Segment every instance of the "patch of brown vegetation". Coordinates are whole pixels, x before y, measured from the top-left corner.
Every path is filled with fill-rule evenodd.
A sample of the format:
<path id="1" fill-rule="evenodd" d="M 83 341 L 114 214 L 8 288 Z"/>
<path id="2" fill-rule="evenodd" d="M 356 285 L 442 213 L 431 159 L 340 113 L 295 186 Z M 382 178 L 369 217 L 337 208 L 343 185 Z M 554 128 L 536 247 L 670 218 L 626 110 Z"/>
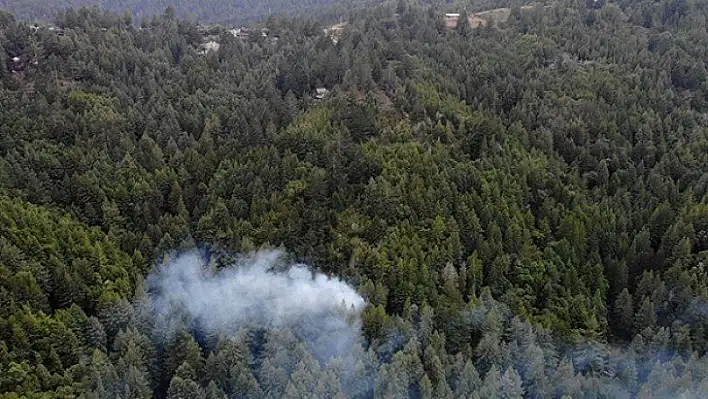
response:
<path id="1" fill-rule="evenodd" d="M 477 28 L 481 26 L 486 26 L 487 22 L 488 22 L 486 19 L 479 17 L 475 15 L 472 15 L 468 17 L 469 25 L 473 28 Z"/>
<path id="2" fill-rule="evenodd" d="M 381 109 L 387 112 L 390 112 L 394 110 L 394 105 L 392 101 L 385 92 L 381 90 L 377 90 L 375 93 L 375 96 L 377 103 Z"/>
<path id="3" fill-rule="evenodd" d="M 503 23 L 507 22 L 511 13 L 511 8 L 498 8 L 469 14 L 468 19 L 469 23 L 472 28 L 477 28 L 481 26 L 486 26 L 488 22 Z M 459 14 L 446 14 L 445 21 L 446 28 L 451 29 L 455 29 L 459 21 Z M 523 11 L 532 10 L 538 6 L 534 4 L 530 4 L 519 7 Z M 551 6 L 546 6 L 543 8 L 547 8 Z"/>
<path id="4" fill-rule="evenodd" d="M 504 22 L 508 21 L 511 12 L 511 8 L 498 8 L 473 14 L 473 18 L 475 19 L 475 23 L 480 23 L 483 27 L 488 22 L 492 21 L 499 22 Z M 470 24 L 474 28 L 473 22 L 472 18 L 470 18 Z"/>

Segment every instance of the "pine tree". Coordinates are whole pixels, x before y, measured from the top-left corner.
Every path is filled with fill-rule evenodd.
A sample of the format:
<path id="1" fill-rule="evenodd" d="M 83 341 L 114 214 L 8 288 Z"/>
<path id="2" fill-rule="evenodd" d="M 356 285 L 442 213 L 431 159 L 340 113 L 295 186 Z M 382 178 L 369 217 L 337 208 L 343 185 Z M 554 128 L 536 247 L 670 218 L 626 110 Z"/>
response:
<path id="1" fill-rule="evenodd" d="M 644 332 L 645 329 L 650 328 L 654 328 L 656 325 L 656 315 L 655 306 L 647 295 L 643 300 L 640 308 L 635 315 L 634 320 L 634 328 L 635 332 Z"/>
<path id="2" fill-rule="evenodd" d="M 89 347 L 103 351 L 107 350 L 106 349 L 107 343 L 107 336 L 101 323 L 96 317 L 91 316 L 88 320 L 88 323 L 85 335 L 87 343 Z"/>
<path id="3" fill-rule="evenodd" d="M 501 394 L 502 383 L 501 379 L 502 377 L 496 365 L 493 365 L 487 373 L 480 388 L 479 393 L 480 397 L 487 398 L 502 398 Z"/>
<path id="4" fill-rule="evenodd" d="M 521 378 L 517 372 L 513 368 L 509 367 L 501 377 L 501 386 L 500 390 L 502 398 L 508 399 L 517 398 L 524 398 L 524 390 L 523 390 Z"/>
<path id="5" fill-rule="evenodd" d="M 119 392 L 119 377 L 113 365 L 105 354 L 98 350 L 94 350 L 92 356 L 88 375 L 84 382 L 88 391 L 95 392 L 97 398 L 105 398 L 112 397 Z"/>
<path id="6" fill-rule="evenodd" d="M 114 301 L 110 301 L 102 305 L 99 310 L 98 318 L 101 324 L 104 328 L 109 342 L 111 342 L 118 332 L 131 326 L 134 321 L 134 309 L 126 299 L 119 299 Z"/>
<path id="7" fill-rule="evenodd" d="M 184 379 L 178 376 L 174 376 L 171 381 L 167 393 L 167 399 L 201 399 L 205 397 L 205 394 L 198 384 L 194 381 L 189 379 Z"/>
<path id="8" fill-rule="evenodd" d="M 624 288 L 615 301 L 614 311 L 615 325 L 617 326 L 617 330 L 620 335 L 626 339 L 630 337 L 632 332 L 632 322 L 634 318 L 634 312 L 632 302 L 632 298 L 627 289 L 628 288 Z"/>
<path id="9" fill-rule="evenodd" d="M 204 366 L 205 362 L 203 358 L 201 349 L 192 336 L 187 331 L 179 331 L 169 344 L 167 348 L 166 370 L 167 375 L 171 375 L 178 370 L 178 368 L 184 364 L 188 365 L 190 369 L 194 371 L 196 378 L 200 378 L 203 374 Z"/>
<path id="10" fill-rule="evenodd" d="M 407 398 L 409 395 L 409 390 L 410 382 L 409 377 L 404 370 L 391 364 L 391 365 L 382 365 L 375 383 L 374 392 L 374 398 Z"/>
<path id="11" fill-rule="evenodd" d="M 259 373 L 259 377 L 264 394 L 269 397 L 276 397 L 282 395 L 285 390 L 288 383 L 288 375 L 284 369 L 275 365 L 271 362 L 270 358 L 266 357 L 262 362 Z"/>
<path id="12" fill-rule="evenodd" d="M 420 382 L 420 397 L 423 399 L 431 399 L 434 397 L 433 394 L 433 389 L 432 384 L 430 380 L 427 375 L 424 375 Z"/>
<path id="13" fill-rule="evenodd" d="M 205 395 L 206 399 L 227 399 L 228 397 L 222 390 L 218 388 L 217 384 L 213 381 L 210 381 L 205 391 Z"/>
<path id="14" fill-rule="evenodd" d="M 463 37 L 467 37 L 472 33 L 472 28 L 469 22 L 469 15 L 466 10 L 460 14 L 459 19 L 456 27 L 456 31 Z"/>
<path id="15" fill-rule="evenodd" d="M 141 370 L 131 364 L 121 377 L 120 386 L 122 390 L 120 397 L 128 399 L 139 399 L 152 397 L 152 391 L 150 386 L 149 377 L 146 371 Z M 119 362 L 119 368 L 123 367 L 121 360 Z"/>
<path id="16" fill-rule="evenodd" d="M 567 358 L 563 358 L 558 365 L 553 379 L 556 389 L 557 395 L 562 396 L 576 397 L 576 395 L 581 395 L 581 385 L 576 377 L 572 361 Z"/>

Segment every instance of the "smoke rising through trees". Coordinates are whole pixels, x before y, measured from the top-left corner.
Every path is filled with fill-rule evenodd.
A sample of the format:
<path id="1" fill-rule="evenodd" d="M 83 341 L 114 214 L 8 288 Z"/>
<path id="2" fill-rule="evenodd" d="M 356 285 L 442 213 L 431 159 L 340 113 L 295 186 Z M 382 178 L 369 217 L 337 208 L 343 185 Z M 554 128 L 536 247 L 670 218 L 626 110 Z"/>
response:
<path id="1" fill-rule="evenodd" d="M 339 279 L 312 272 L 307 266 L 298 264 L 286 265 L 283 260 L 283 254 L 277 251 L 262 251 L 249 255 L 237 256 L 234 264 L 219 270 L 210 267 L 207 258 L 194 251 L 183 254 L 161 265 L 146 279 L 150 295 L 149 305 L 156 319 L 156 328 L 169 330 L 179 323 L 185 322 L 201 334 L 214 335 L 230 335 L 242 328 L 249 327 L 276 328 L 282 327 L 295 328 L 303 339 L 311 345 L 323 361 L 332 356 L 345 354 L 352 345 L 361 339 L 359 314 L 364 305 L 364 300 L 352 287 Z"/>
<path id="2" fill-rule="evenodd" d="M 337 278 L 313 272 L 305 265 L 289 264 L 281 251 L 264 251 L 234 257 L 234 261 L 220 268 L 201 253 L 194 250 L 162 263 L 146 280 L 149 293 L 148 310 L 158 337 L 164 337 L 167 350 L 186 336 L 200 337 L 200 345 L 211 352 L 211 360 L 234 344 L 245 361 L 239 366 L 248 377 L 245 385 L 231 387 L 231 395 L 278 397 L 313 390 L 319 398 L 340 395 L 348 397 L 391 397 L 399 395 L 414 397 L 541 397 L 569 395 L 575 397 L 589 391 L 614 399 L 652 393 L 656 397 L 698 398 L 708 381 L 700 377 L 706 358 L 680 350 L 669 330 L 658 331 L 649 343 L 639 334 L 629 346 L 621 347 L 583 339 L 572 342 L 560 342 L 545 331 L 514 317 L 506 306 L 492 299 L 487 291 L 455 315 L 459 330 L 478 343 L 475 348 L 467 346 L 455 355 L 447 354 L 450 344 L 435 326 L 435 314 L 429 306 L 410 306 L 404 318 L 394 316 L 381 333 L 382 338 L 367 342 L 362 335 L 360 318 L 365 302 L 355 289 Z M 273 380 L 273 375 L 281 375 L 281 380 Z"/>
<path id="3" fill-rule="evenodd" d="M 21 397 L 145 398 L 316 397 L 673 397 L 706 392 L 708 337 L 708 154 L 706 53 L 708 10 L 703 1 L 559 1 L 510 6 L 508 20 L 476 29 L 447 29 L 444 14 L 465 11 L 461 2 L 390 1 L 349 15 L 335 35 L 324 34 L 327 23 L 311 19 L 272 18 L 246 32 L 181 20 L 173 8 L 135 26 L 124 16 L 87 8 L 59 14 L 53 26 L 34 26 L 0 11 L 0 391 Z M 228 253 L 251 253 L 255 248 L 281 246 L 298 259 L 353 282 L 366 304 L 361 308 L 320 306 L 301 295 L 302 305 L 250 283 L 237 287 L 250 298 L 226 302 L 217 289 L 239 273 L 264 274 L 247 259 L 210 263 L 203 269 L 167 264 L 144 284 L 155 260 L 177 248 L 193 248 L 198 241 Z M 322 276 L 287 273 L 290 263 L 279 260 L 264 280 L 305 281 L 311 291 Z M 466 11 L 498 7 L 495 1 L 482 0 Z M 240 312 L 217 315 L 229 305 Z M 22 7 L 41 1 L 9 1 Z"/>

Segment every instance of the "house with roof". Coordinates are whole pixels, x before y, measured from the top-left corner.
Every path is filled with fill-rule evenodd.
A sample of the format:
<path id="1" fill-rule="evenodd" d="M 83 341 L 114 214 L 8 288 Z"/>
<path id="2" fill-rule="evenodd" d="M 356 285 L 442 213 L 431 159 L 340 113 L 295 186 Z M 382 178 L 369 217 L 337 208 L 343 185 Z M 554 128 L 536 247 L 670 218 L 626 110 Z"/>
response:
<path id="1" fill-rule="evenodd" d="M 454 29 L 456 28 L 459 21 L 460 15 L 459 13 L 447 13 L 444 18 L 444 22 L 447 29 Z"/>

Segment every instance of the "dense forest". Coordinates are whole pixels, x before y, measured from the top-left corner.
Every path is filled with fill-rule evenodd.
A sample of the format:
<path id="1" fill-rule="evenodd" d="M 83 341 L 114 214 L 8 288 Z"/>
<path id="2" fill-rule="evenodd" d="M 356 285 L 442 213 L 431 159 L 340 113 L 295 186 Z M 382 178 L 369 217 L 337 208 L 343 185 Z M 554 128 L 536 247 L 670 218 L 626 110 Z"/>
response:
<path id="1" fill-rule="evenodd" d="M 473 28 L 463 16 L 455 28 L 445 27 L 445 8 L 401 0 L 351 12 L 342 33 L 334 35 L 313 17 L 270 18 L 247 37 L 182 19 L 173 7 L 136 25 L 130 15 L 83 8 L 60 11 L 53 27 L 37 27 L 0 11 L 0 396 L 37 398 L 432 397 L 506 398 L 587 397 L 699 397 L 708 391 L 708 78 L 708 3 L 696 0 L 563 1 L 511 7 L 508 20 Z M 341 309 L 321 320 L 343 320 L 362 336 L 343 351 L 325 356 L 311 336 L 312 324 L 251 324 L 207 334 L 188 313 L 175 315 L 166 334 L 160 316 L 150 309 L 155 296 L 149 276 L 182 251 L 209 248 L 203 269 L 233 269 L 236 255 L 280 248 L 289 261 L 309 264 L 321 279 L 348 282 L 367 302 L 361 312 Z"/>
<path id="2" fill-rule="evenodd" d="M 162 14 L 166 8 L 173 7 L 179 17 L 194 19 L 204 23 L 239 23 L 254 22 L 272 15 L 317 15 L 323 18 L 336 19 L 346 14 L 348 10 L 362 8 L 371 4 L 381 4 L 382 0 L 349 0 L 345 2 L 336 0 L 202 0 L 198 1 L 184 0 L 54 0 L 50 1 L 36 0 L 0 0 L 0 8 L 10 12 L 20 19 L 48 22 L 54 20 L 55 16 L 70 7 L 95 7 L 122 14 L 126 13 L 138 21 Z"/>

